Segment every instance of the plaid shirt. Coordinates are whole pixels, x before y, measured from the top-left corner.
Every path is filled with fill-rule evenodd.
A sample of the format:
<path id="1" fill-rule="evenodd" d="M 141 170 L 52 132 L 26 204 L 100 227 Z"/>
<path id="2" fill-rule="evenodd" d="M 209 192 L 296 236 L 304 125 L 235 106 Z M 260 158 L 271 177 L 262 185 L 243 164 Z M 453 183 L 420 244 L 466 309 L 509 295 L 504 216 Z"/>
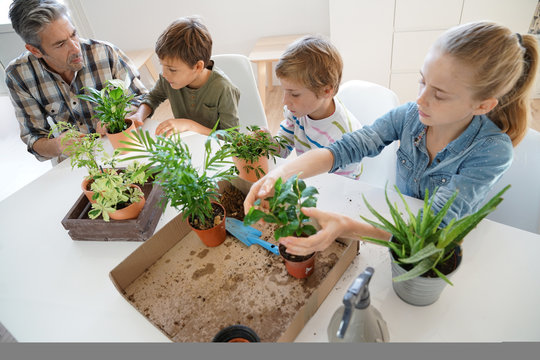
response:
<path id="1" fill-rule="evenodd" d="M 37 58 L 29 52 L 25 52 L 11 62 L 6 69 L 6 82 L 20 127 L 22 141 L 27 144 L 28 151 L 33 154 L 42 162 L 49 159 L 39 155 L 33 149 L 34 142 L 41 138 L 47 137 L 51 128 L 51 121 L 55 123 L 63 121 L 76 125 L 82 133 L 94 132 L 98 119 L 94 117 L 94 111 L 91 103 L 78 99 L 76 95 L 84 93 L 83 87 L 93 87 L 99 90 L 103 88 L 107 80 L 116 79 L 127 80 L 131 92 L 137 95 L 133 103 L 138 106 L 142 97 L 147 91 L 140 79 L 140 75 L 128 57 L 119 49 L 109 43 L 100 41 L 81 39 L 81 50 L 84 64 L 82 69 L 75 74 L 71 84 L 67 84 L 60 76 L 49 69 L 43 60 Z"/>

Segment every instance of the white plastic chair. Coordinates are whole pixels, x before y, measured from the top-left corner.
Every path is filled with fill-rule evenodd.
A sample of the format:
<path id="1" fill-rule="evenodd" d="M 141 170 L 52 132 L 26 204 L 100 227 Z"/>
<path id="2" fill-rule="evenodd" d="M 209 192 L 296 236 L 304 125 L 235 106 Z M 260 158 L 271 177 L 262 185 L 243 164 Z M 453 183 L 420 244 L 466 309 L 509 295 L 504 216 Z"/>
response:
<path id="1" fill-rule="evenodd" d="M 511 187 L 503 196 L 504 200 L 499 205 L 495 211 L 486 217 L 495 221 L 531 232 L 540 233 L 540 186 L 538 182 L 540 177 L 540 133 L 530 128 L 525 137 L 514 150 L 514 157 L 513 162 L 510 168 L 499 180 L 485 199 L 489 199 L 507 185 L 510 183 Z"/>
<path id="2" fill-rule="evenodd" d="M 241 129 L 245 129 L 246 126 L 251 126 L 256 125 L 260 127 L 268 128 L 265 112 L 259 94 L 256 81 L 250 60 L 245 56 L 237 54 L 225 54 L 221 55 L 214 55 L 212 59 L 217 67 L 223 71 L 228 76 L 231 81 L 240 91 L 240 98 L 238 107 L 239 123 Z"/>
<path id="3" fill-rule="evenodd" d="M 360 80 L 350 80 L 341 85 L 337 95 L 338 99 L 342 101 L 345 106 L 359 121 L 363 126 L 372 124 L 378 118 L 400 104 L 397 96 L 392 90 L 377 84 Z M 395 183 L 398 142 L 396 141 L 386 147 L 378 156 L 371 158 L 365 158 L 362 160 L 363 170 L 360 180 L 377 186 L 383 187 L 387 184 L 390 189 Z"/>

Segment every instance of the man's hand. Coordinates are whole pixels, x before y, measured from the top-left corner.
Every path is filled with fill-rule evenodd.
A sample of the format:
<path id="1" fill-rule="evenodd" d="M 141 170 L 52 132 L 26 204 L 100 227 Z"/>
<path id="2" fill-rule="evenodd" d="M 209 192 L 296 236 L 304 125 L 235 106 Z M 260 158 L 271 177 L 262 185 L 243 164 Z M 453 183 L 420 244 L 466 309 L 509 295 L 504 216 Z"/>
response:
<path id="1" fill-rule="evenodd" d="M 107 130 L 105 126 L 102 126 L 101 120 L 100 122 L 99 120 L 96 126 L 96 133 L 100 134 L 101 136 L 105 136 L 107 134 Z"/>

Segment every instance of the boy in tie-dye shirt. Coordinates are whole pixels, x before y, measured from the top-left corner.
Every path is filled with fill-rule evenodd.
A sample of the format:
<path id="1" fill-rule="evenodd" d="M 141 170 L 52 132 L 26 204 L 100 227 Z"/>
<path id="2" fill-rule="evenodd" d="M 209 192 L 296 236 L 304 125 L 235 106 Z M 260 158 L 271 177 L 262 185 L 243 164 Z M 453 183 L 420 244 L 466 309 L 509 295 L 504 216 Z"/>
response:
<path id="1" fill-rule="evenodd" d="M 305 36 L 289 46 L 276 65 L 276 74 L 284 91 L 284 113 L 285 119 L 281 122 L 278 135 L 287 138 L 290 144 L 287 148 L 280 149 L 280 157 L 286 157 L 295 149 L 298 155 L 315 148 L 321 148 L 326 147 L 342 137 L 345 133 L 354 131 L 361 127 L 360 123 L 345 107 L 335 95 L 338 91 L 342 73 L 342 60 L 336 48 L 327 40 L 318 36 Z M 340 169 L 334 173 L 355 179 L 359 178 L 361 171 L 361 163 L 356 163 Z"/>

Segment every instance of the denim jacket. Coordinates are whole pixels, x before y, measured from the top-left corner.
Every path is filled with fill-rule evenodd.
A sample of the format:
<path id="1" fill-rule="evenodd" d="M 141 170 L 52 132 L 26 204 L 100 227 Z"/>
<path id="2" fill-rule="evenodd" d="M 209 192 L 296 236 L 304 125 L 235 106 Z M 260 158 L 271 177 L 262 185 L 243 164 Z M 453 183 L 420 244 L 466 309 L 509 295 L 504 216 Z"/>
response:
<path id="1" fill-rule="evenodd" d="M 334 157 L 334 163 L 331 172 L 352 162 L 360 162 L 364 156 L 373 157 L 380 153 L 384 147 L 399 139 L 400 145 L 397 152 L 396 175 L 396 184 L 403 194 L 417 198 L 423 199 L 427 188 L 430 194 L 438 187 L 433 203 L 433 211 L 438 212 L 457 189 L 458 195 L 443 220 L 442 225 L 448 224 L 452 218 L 458 219 L 477 210 L 486 201 L 485 197 L 496 182 L 511 165 L 513 157 L 513 147 L 509 136 L 504 133 L 485 115 L 474 116 L 472 121 L 462 134 L 439 152 L 430 164 L 424 136 L 426 127 L 420 122 L 416 103 L 412 102 L 398 107 L 376 120 L 373 124 L 348 134 L 328 147 Z"/>

